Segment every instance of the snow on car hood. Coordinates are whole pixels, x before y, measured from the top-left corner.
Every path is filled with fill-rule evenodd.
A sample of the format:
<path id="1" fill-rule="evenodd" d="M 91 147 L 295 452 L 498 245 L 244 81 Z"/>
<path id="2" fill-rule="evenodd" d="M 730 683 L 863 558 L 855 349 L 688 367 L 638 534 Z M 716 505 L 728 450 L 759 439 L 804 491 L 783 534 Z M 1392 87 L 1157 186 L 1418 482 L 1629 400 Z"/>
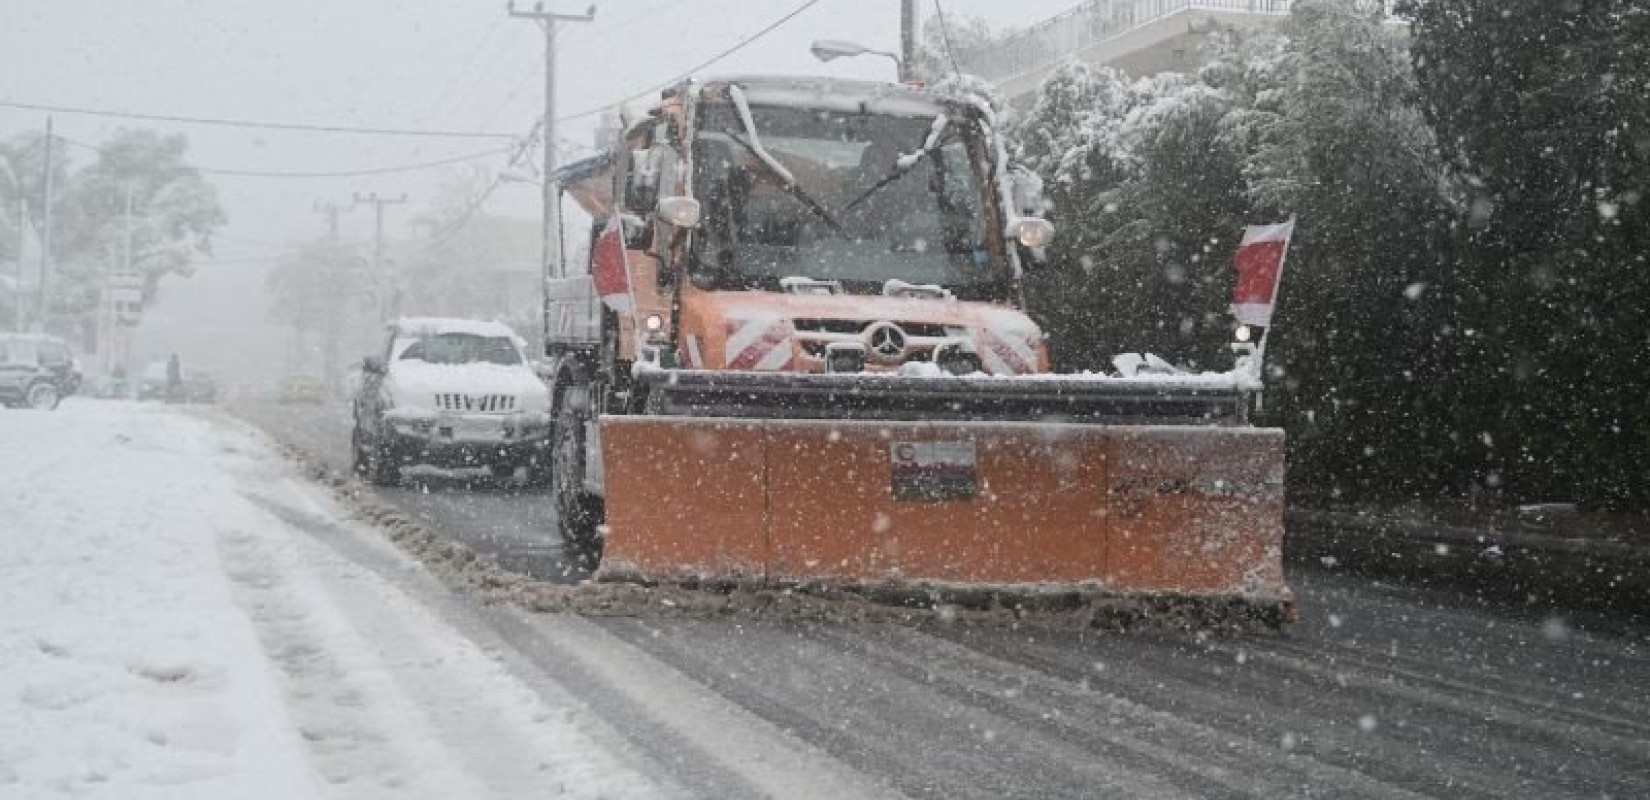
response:
<path id="1" fill-rule="evenodd" d="M 515 411 L 528 413 L 547 413 L 549 409 L 548 389 L 533 371 L 525 365 L 504 365 L 481 363 L 457 364 L 438 364 L 415 360 L 400 360 L 392 363 L 382 387 L 397 408 L 436 409 L 436 394 L 483 395 L 508 395 L 516 398 Z"/>

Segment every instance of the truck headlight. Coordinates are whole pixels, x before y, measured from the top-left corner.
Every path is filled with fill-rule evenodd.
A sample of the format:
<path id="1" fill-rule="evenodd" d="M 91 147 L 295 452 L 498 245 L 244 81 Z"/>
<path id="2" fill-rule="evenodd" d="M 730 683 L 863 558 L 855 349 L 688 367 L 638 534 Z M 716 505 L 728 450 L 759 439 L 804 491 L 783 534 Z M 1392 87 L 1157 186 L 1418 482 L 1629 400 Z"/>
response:
<path id="1" fill-rule="evenodd" d="M 680 196 L 668 196 L 660 199 L 657 206 L 657 214 L 660 219 L 673 226 L 685 228 L 697 228 L 701 220 L 701 207 L 698 200 L 690 197 Z"/>
<path id="2" fill-rule="evenodd" d="M 665 329 L 666 325 L 664 317 L 656 313 L 646 314 L 642 321 L 646 339 L 651 344 L 663 344 L 667 342 L 668 335 Z"/>
<path id="3" fill-rule="evenodd" d="M 1046 220 L 1033 217 L 1024 217 L 1013 220 L 1007 227 L 1007 234 L 1011 237 L 1017 239 L 1021 245 L 1030 248 L 1038 248 L 1045 247 L 1052 242 L 1055 231 L 1054 226 Z"/>

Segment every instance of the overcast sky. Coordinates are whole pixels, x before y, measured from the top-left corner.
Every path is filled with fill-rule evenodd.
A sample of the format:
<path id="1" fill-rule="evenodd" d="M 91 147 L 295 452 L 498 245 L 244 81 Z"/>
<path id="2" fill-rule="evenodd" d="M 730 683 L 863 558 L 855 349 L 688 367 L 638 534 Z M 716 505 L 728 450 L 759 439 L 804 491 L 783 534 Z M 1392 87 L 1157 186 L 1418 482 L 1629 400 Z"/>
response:
<path id="1" fill-rule="evenodd" d="M 542 109 L 542 34 L 528 21 L 507 18 L 502 0 L 234 0 L 0 0 L 0 100 L 173 115 L 372 127 L 525 133 Z M 801 0 L 597 0 L 596 22 L 564 26 L 559 47 L 559 104 L 563 114 L 601 107 L 670 78 L 738 42 L 795 8 Z M 193 313 L 196 299 L 216 297 L 217 286 L 249 287 L 263 260 L 279 253 L 284 243 L 318 234 L 322 219 L 311 210 L 318 201 L 349 202 L 352 192 L 407 193 L 414 203 L 391 212 L 392 234 L 434 194 L 443 169 L 360 178 L 284 179 L 210 176 L 230 217 L 217 246 L 219 263 L 207 264 L 181 293 L 175 280 L 165 287 L 175 311 Z M 55 113 L 57 132 L 93 145 L 124 124 L 186 133 L 195 164 L 218 169 L 309 172 L 385 167 L 457 157 L 505 145 L 499 141 L 288 132 L 114 120 Z M 813 38 L 849 38 L 877 48 L 898 49 L 898 0 L 823 0 L 782 27 L 704 73 L 824 74 L 844 77 L 891 78 L 892 63 L 869 56 L 820 64 L 807 52 Z M 1075 0 L 943 0 L 947 15 L 983 17 L 997 27 L 1020 27 L 1077 5 Z M 494 195 L 488 210 L 532 216 L 539 213 L 535 186 L 511 183 Z M 0 108 L 0 139 L 43 126 L 45 113 Z M 343 217 L 345 235 L 366 237 L 372 216 L 364 209 Z M 590 142 L 594 119 L 564 125 L 563 138 Z M 583 12 L 585 0 L 548 3 L 562 12 Z M 934 14 L 933 2 L 918 2 L 923 19 Z M 82 164 L 93 154 L 76 152 Z"/>

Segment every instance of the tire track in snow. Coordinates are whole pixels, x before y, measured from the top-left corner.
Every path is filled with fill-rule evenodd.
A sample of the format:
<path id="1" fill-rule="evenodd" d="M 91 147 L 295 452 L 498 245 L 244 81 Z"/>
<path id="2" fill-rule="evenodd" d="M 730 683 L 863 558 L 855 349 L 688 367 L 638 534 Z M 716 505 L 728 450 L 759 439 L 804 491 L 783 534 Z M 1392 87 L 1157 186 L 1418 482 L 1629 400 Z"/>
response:
<path id="1" fill-rule="evenodd" d="M 222 556 L 277 664 L 286 675 L 293 708 L 319 766 L 341 797 L 451 796 L 469 798 L 539 796 L 598 797 L 672 797 L 683 793 L 640 776 L 581 731 L 576 716 L 582 705 L 569 694 L 536 692 L 512 679 L 486 650 L 431 614 L 413 597 L 329 546 L 325 540 L 351 536 L 317 500 L 309 489 L 289 481 L 285 486 L 290 504 L 266 497 L 251 499 L 291 534 L 233 535 L 222 539 Z M 394 569 L 426 577 L 415 564 L 392 549 L 383 555 L 401 559 Z"/>
<path id="2" fill-rule="evenodd" d="M 928 683 L 942 692 L 997 709 L 1006 720 L 1022 729 L 1039 730 L 1062 741 L 1082 744 L 1089 753 L 1114 752 L 1157 774 L 1173 776 L 1195 796 L 1287 796 L 1308 787 L 1342 797 L 1414 798 L 1420 795 L 1368 775 L 1303 756 L 1287 756 L 1275 741 L 1259 741 L 1250 730 L 1225 730 L 1188 715 L 1174 715 L 1142 704 L 1126 695 L 1097 689 L 1087 680 L 1073 681 L 1043 670 L 999 658 L 983 651 L 922 630 L 891 630 L 876 636 L 848 636 L 839 631 L 824 632 L 843 646 L 913 676 L 929 675 Z M 1131 633 L 1112 634 L 1126 641 Z"/>
<path id="3" fill-rule="evenodd" d="M 513 672 L 529 671 L 590 713 L 598 716 L 636 750 L 629 755 L 655 764 L 644 772 L 686 789 L 659 789 L 661 795 L 689 794 L 702 797 L 871 798 L 900 796 L 877 782 L 724 700 L 593 623 L 575 615 L 532 615 L 511 607 L 481 608 L 452 595 L 391 546 L 324 523 L 328 514 L 317 492 L 297 489 L 311 509 L 302 512 L 265 500 L 265 508 L 296 524 L 355 564 L 368 567 L 395 584 L 420 579 L 428 582 L 416 600 L 448 622 L 458 622 L 469 638 L 485 641 L 496 651 L 510 650 Z"/>

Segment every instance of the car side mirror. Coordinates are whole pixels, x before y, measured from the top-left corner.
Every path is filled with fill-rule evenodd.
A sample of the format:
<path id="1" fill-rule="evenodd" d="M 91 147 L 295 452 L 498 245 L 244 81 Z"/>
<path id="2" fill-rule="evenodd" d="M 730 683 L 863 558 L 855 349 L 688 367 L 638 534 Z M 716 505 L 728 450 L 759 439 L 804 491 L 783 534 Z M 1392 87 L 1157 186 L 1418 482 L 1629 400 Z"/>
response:
<path id="1" fill-rule="evenodd" d="M 381 375 L 386 372 L 386 366 L 384 360 L 378 356 L 366 356 L 362 362 L 362 370 L 364 374 Z"/>

